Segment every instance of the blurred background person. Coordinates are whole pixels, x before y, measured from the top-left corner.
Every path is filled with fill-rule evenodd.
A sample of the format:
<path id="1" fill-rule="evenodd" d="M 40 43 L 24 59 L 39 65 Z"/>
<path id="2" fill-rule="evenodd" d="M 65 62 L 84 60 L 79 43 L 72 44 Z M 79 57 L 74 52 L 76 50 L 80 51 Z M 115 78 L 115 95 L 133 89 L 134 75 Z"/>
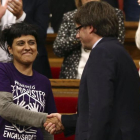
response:
<path id="1" fill-rule="evenodd" d="M 85 65 L 89 56 L 90 51 L 86 50 L 86 51 L 84 50 L 81 43 L 80 44 L 80 40 L 76 39 L 76 34 L 79 30 L 77 28 L 77 31 L 75 29 L 75 25 L 73 19 L 74 16 L 77 11 L 77 9 L 73 11 L 71 11 L 69 12 L 64 14 L 62 23 L 60 27 L 56 38 L 53 45 L 54 53 L 59 57 L 64 57 L 64 60 L 62 65 L 60 74 L 59 78 L 62 79 L 81 79 L 81 76 Z M 124 21 L 123 12 L 120 10 L 116 8 L 115 7 L 115 11 L 117 15 L 119 22 L 119 34 L 118 38 L 119 42 L 124 43 L 124 29 L 125 31 L 124 25 Z M 75 3 L 77 8 L 88 2 L 93 0 L 75 0 Z M 100 0 L 95 0 L 98 1 Z"/>
<path id="2" fill-rule="evenodd" d="M 1 21 L 2 26 L 5 26 L 7 24 L 14 23 L 22 21 L 26 21 L 26 22 L 37 26 L 40 39 L 40 41 L 38 45 L 38 55 L 32 67 L 40 73 L 50 78 L 52 77 L 51 74 L 50 66 L 48 60 L 48 58 L 45 46 L 46 34 L 46 29 L 47 31 L 49 13 L 48 4 L 48 0 L 9 0 L 6 12 L 3 16 L 1 20 Z M 9 61 L 8 57 L 3 60 L 5 61 L 3 62 Z M 2 4 L 3 4 L 8 0 L 2 0 Z M 2 62 L 4 61 L 2 60 L 0 60 Z M 4 56 L 5 54 L 2 56 Z"/>
<path id="3" fill-rule="evenodd" d="M 119 8 L 118 0 L 103 0 L 101 1 L 106 1 L 107 2 L 112 6 L 116 8 Z"/>
<path id="4" fill-rule="evenodd" d="M 140 8 L 137 2 L 137 0 L 123 0 L 123 8 L 125 15 L 125 20 L 128 21 L 139 21 Z"/>
<path id="5" fill-rule="evenodd" d="M 50 13 L 52 16 L 50 18 L 51 25 L 55 33 L 57 33 L 61 23 L 62 22 L 63 14 L 69 11 L 71 11 L 75 9 L 76 9 L 75 3 L 74 0 L 49 0 L 49 5 Z"/>
<path id="6" fill-rule="evenodd" d="M 139 50 L 140 48 L 140 20 L 138 26 L 136 33 L 135 38 L 136 45 Z M 140 61 L 139 63 L 139 76 L 140 74 Z M 140 0 L 138 0 L 138 5 L 140 5 Z M 139 6 L 139 8 L 140 8 L 140 7 Z M 140 14 L 140 13 L 139 12 L 139 14 Z"/>
<path id="7" fill-rule="evenodd" d="M 13 57 L 12 63 L 0 63 L 0 140 L 7 140 L 7 139 L 11 140 L 16 139 L 20 140 L 25 138 L 29 140 L 43 140 L 43 135 L 45 140 L 53 140 L 53 136 L 50 135 L 44 131 L 43 126 L 47 119 L 47 113 L 49 114 L 56 111 L 55 103 L 53 96 L 49 79 L 45 76 L 39 73 L 32 68 L 33 63 L 37 55 L 38 37 L 37 29 L 33 26 L 25 23 L 17 23 L 8 27 L 3 30 L 0 36 L 0 42 L 1 46 L 6 52 L 11 54 Z M 5 42 L 7 42 L 8 50 L 6 45 Z"/>

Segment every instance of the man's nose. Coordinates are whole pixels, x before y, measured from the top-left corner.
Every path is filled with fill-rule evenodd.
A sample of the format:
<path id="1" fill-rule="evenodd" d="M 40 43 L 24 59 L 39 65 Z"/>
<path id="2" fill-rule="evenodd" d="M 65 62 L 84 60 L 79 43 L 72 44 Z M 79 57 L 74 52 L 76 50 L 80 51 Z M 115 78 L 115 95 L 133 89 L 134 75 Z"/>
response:
<path id="1" fill-rule="evenodd" d="M 79 32 L 77 32 L 76 37 L 78 40 L 79 36 Z"/>

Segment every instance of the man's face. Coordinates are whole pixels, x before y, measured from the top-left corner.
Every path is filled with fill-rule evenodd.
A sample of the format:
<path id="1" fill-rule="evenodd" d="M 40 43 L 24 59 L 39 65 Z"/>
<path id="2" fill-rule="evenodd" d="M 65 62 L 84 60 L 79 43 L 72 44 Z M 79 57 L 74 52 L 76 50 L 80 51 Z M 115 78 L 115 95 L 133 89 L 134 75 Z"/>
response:
<path id="1" fill-rule="evenodd" d="M 76 38 L 80 40 L 83 47 L 85 49 L 91 50 L 92 48 L 91 40 L 90 31 L 90 27 L 89 26 L 85 27 L 82 26 L 77 24 L 76 27 L 77 35 L 76 33 Z"/>

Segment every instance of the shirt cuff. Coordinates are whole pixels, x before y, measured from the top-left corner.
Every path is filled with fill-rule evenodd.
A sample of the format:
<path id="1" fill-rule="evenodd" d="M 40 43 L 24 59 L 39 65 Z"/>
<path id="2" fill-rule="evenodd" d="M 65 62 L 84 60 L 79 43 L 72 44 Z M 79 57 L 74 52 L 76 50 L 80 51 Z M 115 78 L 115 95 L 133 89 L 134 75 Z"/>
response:
<path id="1" fill-rule="evenodd" d="M 23 12 L 22 16 L 18 19 L 15 21 L 18 22 L 24 21 L 25 17 L 26 19 L 26 14 L 23 10 Z"/>

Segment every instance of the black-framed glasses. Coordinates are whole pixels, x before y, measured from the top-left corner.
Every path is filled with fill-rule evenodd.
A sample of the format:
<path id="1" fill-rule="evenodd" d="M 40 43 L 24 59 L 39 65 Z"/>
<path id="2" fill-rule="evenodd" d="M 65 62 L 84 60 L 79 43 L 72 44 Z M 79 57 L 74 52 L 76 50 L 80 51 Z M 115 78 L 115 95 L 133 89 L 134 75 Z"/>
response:
<path id="1" fill-rule="evenodd" d="M 80 26 L 75 28 L 76 32 L 77 34 L 83 26 L 83 25 Z"/>

